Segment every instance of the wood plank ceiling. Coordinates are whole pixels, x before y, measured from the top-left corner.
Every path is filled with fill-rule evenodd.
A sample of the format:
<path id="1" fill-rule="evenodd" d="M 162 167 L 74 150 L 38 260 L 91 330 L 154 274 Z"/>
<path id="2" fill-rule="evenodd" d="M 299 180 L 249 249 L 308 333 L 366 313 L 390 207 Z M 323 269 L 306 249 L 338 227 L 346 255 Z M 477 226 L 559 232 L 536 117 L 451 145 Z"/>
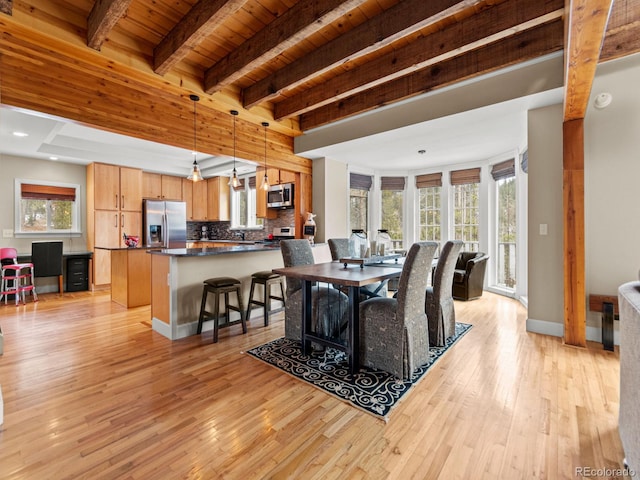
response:
<path id="1" fill-rule="evenodd" d="M 242 108 L 241 118 L 250 119 L 258 126 L 261 120 L 274 121 L 279 132 L 290 136 L 401 100 L 563 49 L 565 41 L 565 0 L 185 0 L 55 0 L 0 0 L 0 11 L 20 25 L 76 46 L 94 49 L 107 61 L 128 66 L 140 71 L 139 81 L 178 87 L 213 99 L 212 104 L 222 112 L 229 108 Z M 640 0 L 615 0 L 599 60 L 605 61 L 640 51 Z M 20 102 L 5 91 L 2 101 Z"/>

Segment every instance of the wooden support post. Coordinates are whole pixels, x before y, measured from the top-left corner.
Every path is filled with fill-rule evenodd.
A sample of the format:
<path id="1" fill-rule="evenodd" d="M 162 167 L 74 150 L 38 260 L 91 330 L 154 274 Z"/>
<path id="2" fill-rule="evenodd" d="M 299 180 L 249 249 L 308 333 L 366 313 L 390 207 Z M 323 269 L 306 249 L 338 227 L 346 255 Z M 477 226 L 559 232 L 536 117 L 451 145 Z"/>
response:
<path id="1" fill-rule="evenodd" d="M 564 342 L 569 345 L 586 347 L 586 316 L 584 223 L 584 119 L 578 119 L 563 122 L 563 203 L 564 227 Z"/>

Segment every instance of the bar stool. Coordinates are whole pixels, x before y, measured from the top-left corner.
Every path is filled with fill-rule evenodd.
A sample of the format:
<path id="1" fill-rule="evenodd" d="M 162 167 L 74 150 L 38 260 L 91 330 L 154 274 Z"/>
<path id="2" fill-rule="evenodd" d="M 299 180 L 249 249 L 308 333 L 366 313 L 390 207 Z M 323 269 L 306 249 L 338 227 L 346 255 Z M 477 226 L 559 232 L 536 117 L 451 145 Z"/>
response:
<path id="1" fill-rule="evenodd" d="M 246 322 L 242 305 L 242 286 L 240 280 L 230 277 L 215 277 L 204 281 L 203 293 L 197 331 L 199 335 L 202 331 L 203 320 L 213 319 L 214 325 L 214 330 L 213 343 L 217 343 L 218 339 L 218 329 L 240 323 L 242 324 L 243 334 L 247 332 Z M 220 295 L 224 295 L 226 324 L 219 326 L 220 311 Z M 209 293 L 215 294 L 213 312 L 206 311 L 206 306 L 207 298 Z M 230 309 L 240 313 L 240 320 L 229 322 L 229 315 Z M 238 306 L 229 304 L 229 293 L 235 293 L 238 301 Z"/>
<path id="2" fill-rule="evenodd" d="M 252 307 L 252 305 L 262 306 L 264 309 L 264 326 L 269 326 L 269 313 L 283 311 L 285 300 L 285 294 L 283 278 L 278 274 L 268 271 L 260 271 L 253 274 L 250 290 L 250 294 L 246 316 L 249 320 Z M 262 285 L 264 288 L 264 300 L 263 302 L 253 299 L 255 284 Z M 281 296 L 271 295 L 271 285 L 280 284 Z M 271 309 L 271 299 L 283 301 L 283 308 L 275 309 Z"/>
<path id="3" fill-rule="evenodd" d="M 33 282 L 34 268 L 32 263 L 17 263 L 17 250 L 14 248 L 6 247 L 0 249 L 0 260 L 2 264 L 2 270 L 0 288 L 0 301 L 4 296 L 5 306 L 7 302 L 8 295 L 14 295 L 15 301 L 15 306 L 19 305 L 20 296 L 22 296 L 22 302 L 26 305 L 25 292 L 31 292 L 34 302 L 38 300 L 36 291 Z"/>

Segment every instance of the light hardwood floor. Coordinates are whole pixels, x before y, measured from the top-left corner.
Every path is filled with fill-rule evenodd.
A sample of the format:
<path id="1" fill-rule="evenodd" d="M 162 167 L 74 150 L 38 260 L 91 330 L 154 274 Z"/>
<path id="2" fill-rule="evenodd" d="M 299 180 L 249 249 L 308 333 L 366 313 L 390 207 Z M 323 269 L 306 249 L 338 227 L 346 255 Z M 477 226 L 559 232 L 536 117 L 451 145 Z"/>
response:
<path id="1" fill-rule="evenodd" d="M 458 319 L 475 327 L 446 353 L 391 414 L 387 424 L 242 353 L 246 349 L 283 335 L 282 313 L 265 329 L 260 318 L 251 321 L 248 334 L 242 336 L 240 325 L 221 330 L 219 344 L 211 344 L 211 333 L 172 342 L 151 330 L 149 307 L 126 309 L 111 302 L 108 292 L 71 294 L 44 294 L 36 304 L 0 306 L 0 324 L 5 335 L 4 355 L 0 357 L 0 381 L 4 397 L 4 424 L 0 433 L 0 477 L 4 479 L 218 479 L 290 478 L 301 479 L 481 479 L 576 478 L 576 467 L 619 468 L 623 454 L 617 430 L 619 387 L 619 353 L 603 351 L 598 343 L 582 349 L 563 346 L 561 339 L 525 332 L 526 311 L 518 302 L 487 293 L 478 301 L 455 303 Z"/>

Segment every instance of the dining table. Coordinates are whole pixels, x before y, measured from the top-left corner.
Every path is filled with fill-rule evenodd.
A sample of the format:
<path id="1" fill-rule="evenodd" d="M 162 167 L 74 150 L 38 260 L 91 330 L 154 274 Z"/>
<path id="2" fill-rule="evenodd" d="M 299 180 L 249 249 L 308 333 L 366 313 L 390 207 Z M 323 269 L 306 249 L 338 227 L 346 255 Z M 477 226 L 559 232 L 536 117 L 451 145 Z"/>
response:
<path id="1" fill-rule="evenodd" d="M 285 267 L 273 269 L 273 272 L 287 277 L 300 279 L 302 283 L 302 310 L 301 341 L 303 354 L 308 355 L 311 350 L 311 341 L 343 351 L 347 354 L 349 361 L 349 374 L 356 374 L 359 370 L 359 306 L 360 298 L 359 293 L 360 287 L 377 282 L 382 282 L 400 276 L 402 269 L 395 265 L 384 266 L 380 264 L 363 266 L 346 264 L 336 261 L 323 263 Z M 321 336 L 312 331 L 312 286 L 317 282 L 346 287 L 348 294 L 348 332 L 346 343 L 342 343 L 339 339 L 332 339 Z"/>

